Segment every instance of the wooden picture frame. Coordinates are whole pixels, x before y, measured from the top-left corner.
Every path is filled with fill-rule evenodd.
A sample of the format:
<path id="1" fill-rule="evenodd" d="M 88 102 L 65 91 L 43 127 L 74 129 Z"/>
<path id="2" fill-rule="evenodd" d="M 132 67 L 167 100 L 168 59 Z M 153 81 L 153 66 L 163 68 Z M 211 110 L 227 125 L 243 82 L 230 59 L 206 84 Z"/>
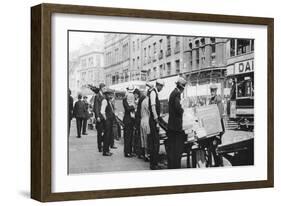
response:
<path id="1" fill-rule="evenodd" d="M 222 15 L 178 12 L 127 9 L 69 5 L 47 4 L 41 4 L 31 8 L 31 198 L 44 202 L 54 201 L 75 200 L 101 198 L 167 194 L 227 190 L 259 188 L 273 187 L 274 181 L 274 72 L 273 68 L 274 56 L 274 22 L 273 18 L 251 17 Z M 55 13 L 60 13 L 84 15 L 91 15 L 121 17 L 148 18 L 168 20 L 177 20 L 199 22 L 211 22 L 248 24 L 253 25 L 263 25 L 267 27 L 267 67 L 268 91 L 267 101 L 268 105 L 267 109 L 268 115 L 267 128 L 267 179 L 260 181 L 251 181 L 226 183 L 204 184 L 173 186 L 175 185 L 168 186 L 143 188 L 125 189 L 119 189 L 73 192 L 53 193 L 51 189 L 52 168 L 51 155 L 51 122 L 52 124 L 51 107 L 52 96 L 51 89 L 51 31 L 51 16 Z"/>

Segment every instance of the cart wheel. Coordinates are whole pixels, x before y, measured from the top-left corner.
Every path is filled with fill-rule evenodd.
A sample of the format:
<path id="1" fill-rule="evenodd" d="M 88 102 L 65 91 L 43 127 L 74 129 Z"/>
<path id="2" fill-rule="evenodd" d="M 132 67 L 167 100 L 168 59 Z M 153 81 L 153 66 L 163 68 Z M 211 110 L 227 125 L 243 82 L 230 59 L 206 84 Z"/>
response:
<path id="1" fill-rule="evenodd" d="M 224 167 L 226 166 L 227 167 L 232 166 L 231 162 L 226 158 L 224 157 L 222 157 L 222 163 Z"/>

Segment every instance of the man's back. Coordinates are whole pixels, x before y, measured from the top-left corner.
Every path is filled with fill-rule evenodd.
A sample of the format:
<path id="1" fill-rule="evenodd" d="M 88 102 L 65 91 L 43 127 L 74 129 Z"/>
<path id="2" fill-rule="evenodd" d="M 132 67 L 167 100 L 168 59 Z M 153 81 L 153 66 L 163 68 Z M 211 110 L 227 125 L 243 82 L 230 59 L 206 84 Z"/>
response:
<path id="1" fill-rule="evenodd" d="M 180 92 L 176 87 L 170 95 L 169 100 L 169 113 L 168 126 L 168 130 L 176 131 L 181 132 L 182 130 L 182 124 L 183 110 L 180 103 Z"/>
<path id="2" fill-rule="evenodd" d="M 85 106 L 84 102 L 83 102 L 80 100 L 79 100 L 75 103 L 74 110 L 74 116 L 78 118 L 84 118 L 86 109 Z"/>

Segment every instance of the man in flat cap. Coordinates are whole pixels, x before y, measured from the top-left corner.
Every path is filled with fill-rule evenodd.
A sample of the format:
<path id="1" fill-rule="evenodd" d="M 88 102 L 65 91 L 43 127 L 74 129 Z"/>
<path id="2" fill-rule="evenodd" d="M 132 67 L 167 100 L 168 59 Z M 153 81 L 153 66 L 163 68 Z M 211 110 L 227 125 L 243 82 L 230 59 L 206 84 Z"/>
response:
<path id="1" fill-rule="evenodd" d="M 147 95 L 149 99 L 149 106 L 150 116 L 149 120 L 150 130 L 150 134 L 148 137 L 148 139 L 150 147 L 150 169 L 155 170 L 160 168 L 158 165 L 160 141 L 159 136 L 159 130 L 160 110 L 160 103 L 159 99 L 158 94 L 163 88 L 164 87 L 164 83 L 163 79 L 157 79 L 155 87 L 148 91 Z"/>
<path id="2" fill-rule="evenodd" d="M 76 101 L 74 106 L 73 115 L 76 119 L 77 133 L 77 138 L 81 138 L 81 132 L 82 126 L 82 122 L 85 116 L 86 108 L 84 102 L 82 100 L 82 95 L 80 94 L 78 94 L 78 101 Z"/>
<path id="3" fill-rule="evenodd" d="M 172 92 L 170 95 L 169 100 L 169 109 L 168 130 L 167 134 L 168 138 L 167 142 L 168 144 L 168 149 L 167 153 L 168 157 L 168 168 L 170 169 L 174 169 L 181 168 L 181 159 L 184 146 L 185 134 L 182 128 L 183 114 L 184 111 L 181 105 L 181 93 L 183 92 L 187 82 L 184 78 L 180 77 L 179 78 L 176 83 L 176 87 Z"/>
<path id="4" fill-rule="evenodd" d="M 103 83 L 102 82 L 99 86 L 99 92 L 95 95 L 94 102 L 94 111 L 96 122 L 97 135 L 97 139 L 98 151 L 101 152 L 102 152 L 103 132 L 104 134 L 104 121 L 103 117 L 101 113 L 101 105 L 103 98 L 104 100 L 104 95 L 103 93 L 105 89 L 105 84 Z"/>
<path id="5" fill-rule="evenodd" d="M 221 120 L 222 130 L 219 140 L 218 138 L 214 138 L 214 139 L 210 148 L 210 151 L 214 158 L 214 162 L 216 167 L 220 166 L 222 165 L 222 161 L 219 155 L 218 155 L 216 150 L 218 145 L 221 144 L 221 140 L 223 133 L 224 135 L 225 130 L 223 118 L 223 113 L 224 111 L 222 101 L 222 97 L 219 95 L 217 95 L 217 85 L 213 84 L 210 87 L 211 98 L 209 102 L 209 104 L 216 104 L 218 107 L 219 112 Z"/>
<path id="6" fill-rule="evenodd" d="M 104 130 L 103 149 L 103 156 L 111 156 L 112 154 L 109 149 L 111 139 L 113 135 L 112 129 L 113 125 L 113 122 L 115 118 L 114 108 L 111 101 L 113 97 L 113 90 L 106 88 L 103 93 L 104 93 L 105 98 L 102 100 L 101 109 L 101 115 L 103 116 L 104 122 Z"/>

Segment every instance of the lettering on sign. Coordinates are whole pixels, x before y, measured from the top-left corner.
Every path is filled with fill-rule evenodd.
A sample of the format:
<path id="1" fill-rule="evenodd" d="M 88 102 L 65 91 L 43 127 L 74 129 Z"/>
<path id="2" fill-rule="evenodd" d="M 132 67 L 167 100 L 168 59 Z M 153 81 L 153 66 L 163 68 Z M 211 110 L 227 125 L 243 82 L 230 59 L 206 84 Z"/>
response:
<path id="1" fill-rule="evenodd" d="M 250 60 L 241 62 L 235 64 L 235 74 L 239 74 L 253 72 L 254 70 L 254 62 L 253 60 Z"/>

